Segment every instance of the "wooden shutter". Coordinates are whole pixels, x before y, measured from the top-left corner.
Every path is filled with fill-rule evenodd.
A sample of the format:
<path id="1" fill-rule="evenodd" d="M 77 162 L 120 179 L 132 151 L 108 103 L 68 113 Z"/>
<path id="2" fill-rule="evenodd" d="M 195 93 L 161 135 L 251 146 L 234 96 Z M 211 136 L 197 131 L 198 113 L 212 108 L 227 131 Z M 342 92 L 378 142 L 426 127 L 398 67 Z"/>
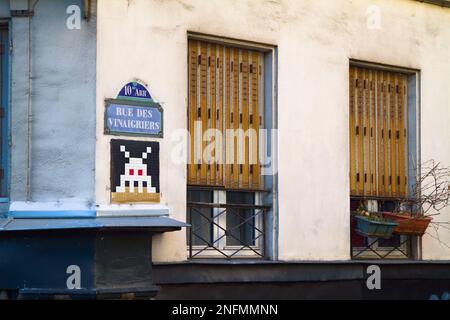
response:
<path id="1" fill-rule="evenodd" d="M 407 196 L 407 124 L 407 76 L 401 73 L 382 71 L 366 68 L 351 66 L 349 80 L 349 90 L 350 178 L 350 192 L 352 196 L 401 198 Z"/>
<path id="2" fill-rule="evenodd" d="M 188 172 L 188 185 L 214 186 L 235 189 L 262 189 L 262 182 L 259 158 L 259 131 L 263 126 L 263 53 L 256 51 L 197 40 L 189 40 L 189 95 L 188 126 L 190 134 L 190 140 Z M 208 140 L 202 139 L 211 129 L 216 130 L 217 134 L 208 134 Z"/>

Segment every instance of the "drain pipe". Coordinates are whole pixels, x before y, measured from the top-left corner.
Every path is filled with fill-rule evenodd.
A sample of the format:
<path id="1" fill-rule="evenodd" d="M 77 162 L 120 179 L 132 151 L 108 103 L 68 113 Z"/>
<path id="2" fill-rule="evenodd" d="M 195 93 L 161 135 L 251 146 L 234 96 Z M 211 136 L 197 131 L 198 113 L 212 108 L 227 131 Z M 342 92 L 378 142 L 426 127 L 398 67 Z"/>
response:
<path id="1" fill-rule="evenodd" d="M 26 191 L 27 189 L 26 200 L 31 202 L 31 133 L 32 105 L 32 101 L 31 97 L 32 91 L 31 84 L 32 86 L 32 65 L 31 67 L 32 59 L 31 54 L 32 50 L 31 45 L 32 45 L 31 32 L 31 12 L 29 12 L 28 21 L 28 90 L 27 113 L 27 168 Z M 28 10 L 32 9 L 30 5 L 30 0 L 28 0 Z"/>
<path id="2" fill-rule="evenodd" d="M 33 119 L 32 100 L 32 79 L 33 75 L 32 70 L 32 61 L 33 63 L 32 54 L 32 18 L 34 14 L 34 10 L 39 0 L 36 0 L 31 6 L 31 0 L 28 0 L 28 59 L 28 91 L 27 118 L 28 122 L 27 129 L 27 162 L 26 197 L 26 201 L 32 201 L 31 186 L 31 168 L 32 138 L 32 123 Z"/>

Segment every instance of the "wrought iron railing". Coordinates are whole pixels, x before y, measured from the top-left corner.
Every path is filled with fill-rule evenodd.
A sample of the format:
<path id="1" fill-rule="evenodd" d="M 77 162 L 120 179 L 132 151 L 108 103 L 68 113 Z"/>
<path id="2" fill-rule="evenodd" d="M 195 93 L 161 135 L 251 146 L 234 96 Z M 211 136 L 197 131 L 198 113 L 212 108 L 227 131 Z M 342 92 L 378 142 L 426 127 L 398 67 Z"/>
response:
<path id="1" fill-rule="evenodd" d="M 266 231 L 264 222 L 266 213 L 272 207 L 263 205 L 235 204 L 227 204 L 196 202 L 187 202 L 188 216 L 188 223 L 192 224 L 188 229 L 188 246 L 190 258 L 220 257 L 228 259 L 235 258 L 264 258 L 264 247 Z M 237 221 L 237 223 L 230 223 L 230 221 Z"/>
<path id="2" fill-rule="evenodd" d="M 364 246 L 352 247 L 352 259 L 407 259 L 411 258 L 411 236 L 403 236 L 393 241 L 392 239 L 374 238 L 367 238 L 366 242 Z"/>
<path id="3" fill-rule="evenodd" d="M 412 245 L 411 236 L 399 235 L 394 234 L 391 238 L 386 239 L 377 237 L 369 237 L 359 234 L 356 229 L 356 223 L 352 217 L 351 230 L 351 249 L 352 259 L 410 259 L 412 256 Z"/>

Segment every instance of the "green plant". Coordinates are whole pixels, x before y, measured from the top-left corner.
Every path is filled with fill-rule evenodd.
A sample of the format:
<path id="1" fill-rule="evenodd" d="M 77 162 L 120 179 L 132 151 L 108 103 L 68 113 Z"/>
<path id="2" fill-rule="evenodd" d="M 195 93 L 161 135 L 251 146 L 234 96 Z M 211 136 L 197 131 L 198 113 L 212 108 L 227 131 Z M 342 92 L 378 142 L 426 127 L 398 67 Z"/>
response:
<path id="1" fill-rule="evenodd" d="M 363 216 L 372 221 L 381 222 L 390 222 L 391 220 L 384 217 L 383 217 L 382 213 L 376 212 L 372 212 L 368 210 L 364 202 L 365 201 L 360 201 L 359 208 L 358 206 L 357 210 L 352 212 L 353 215 Z"/>

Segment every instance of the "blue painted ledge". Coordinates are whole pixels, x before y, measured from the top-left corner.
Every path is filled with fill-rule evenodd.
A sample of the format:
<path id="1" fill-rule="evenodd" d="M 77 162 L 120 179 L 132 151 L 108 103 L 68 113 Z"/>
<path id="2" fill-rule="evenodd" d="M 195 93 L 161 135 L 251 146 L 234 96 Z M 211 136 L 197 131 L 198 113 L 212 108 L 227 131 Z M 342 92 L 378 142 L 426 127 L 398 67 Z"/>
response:
<path id="1" fill-rule="evenodd" d="M 60 218 L 96 218 L 96 211 L 91 211 L 87 210 L 81 211 L 70 211 L 64 210 L 66 211 L 10 211 L 7 217 L 18 218 L 36 219 L 49 218 L 57 219 Z"/>

